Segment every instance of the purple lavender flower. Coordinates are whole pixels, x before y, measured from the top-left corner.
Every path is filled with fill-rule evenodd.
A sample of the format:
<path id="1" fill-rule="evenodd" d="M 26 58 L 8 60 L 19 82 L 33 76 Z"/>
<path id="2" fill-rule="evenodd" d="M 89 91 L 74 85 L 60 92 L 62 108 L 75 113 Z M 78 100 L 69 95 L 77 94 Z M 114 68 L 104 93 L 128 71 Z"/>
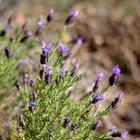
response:
<path id="1" fill-rule="evenodd" d="M 65 22 L 66 25 L 68 25 L 72 23 L 73 22 L 73 18 L 77 16 L 78 16 L 79 12 L 78 10 L 74 10 L 70 12 Z"/>
<path id="2" fill-rule="evenodd" d="M 32 95 L 31 95 L 33 100 L 36 100 L 37 99 L 37 95 L 36 91 L 33 91 Z"/>
<path id="3" fill-rule="evenodd" d="M 51 49 L 51 45 L 50 42 L 46 48 L 46 44 L 43 40 L 42 42 L 42 46 L 41 44 L 42 52 L 42 54 L 50 53 Z"/>
<path id="4" fill-rule="evenodd" d="M 48 69 L 48 74 L 52 74 L 52 67 L 51 65 Z"/>
<path id="5" fill-rule="evenodd" d="M 43 29 L 43 25 L 44 26 L 42 21 L 40 19 L 37 24 L 38 29 L 41 30 Z"/>
<path id="6" fill-rule="evenodd" d="M 44 26 L 42 21 L 40 19 L 37 24 L 37 29 L 35 33 L 36 36 L 40 36 L 42 32 L 42 30 Z"/>
<path id="7" fill-rule="evenodd" d="M 113 74 L 119 76 L 121 71 L 119 67 L 118 66 L 117 64 L 116 66 L 114 66 L 112 70 Z"/>
<path id="8" fill-rule="evenodd" d="M 33 33 L 32 31 L 27 31 L 26 34 L 27 37 L 31 37 Z"/>
<path id="9" fill-rule="evenodd" d="M 5 53 L 7 57 L 7 58 L 11 58 L 13 56 L 13 52 L 11 48 L 5 48 Z"/>
<path id="10" fill-rule="evenodd" d="M 112 126 L 112 128 L 108 130 L 111 132 L 115 132 L 116 130 L 116 126 Z"/>
<path id="11" fill-rule="evenodd" d="M 42 53 L 40 57 L 40 63 L 42 64 L 46 64 L 47 63 L 49 58 L 49 54 L 51 50 L 51 46 L 50 42 L 46 48 L 46 44 L 43 40 L 42 42 L 42 46 L 41 44 L 42 52 Z"/>
<path id="12" fill-rule="evenodd" d="M 63 68 L 61 72 L 60 73 L 60 78 L 63 78 L 67 70 L 66 68 Z"/>
<path id="13" fill-rule="evenodd" d="M 93 87 L 93 91 L 96 92 L 99 86 L 99 82 L 103 79 L 104 75 L 103 73 L 99 73 L 97 76 L 97 78 Z"/>
<path id="14" fill-rule="evenodd" d="M 52 7 L 49 11 L 49 15 L 47 17 L 47 21 L 50 22 L 53 20 L 54 14 L 54 9 Z"/>
<path id="15" fill-rule="evenodd" d="M 47 64 L 43 64 L 42 67 L 42 68 L 39 73 L 40 78 L 42 81 L 45 77 L 46 65 Z"/>
<path id="16" fill-rule="evenodd" d="M 70 117 L 66 117 L 64 121 L 63 127 L 66 128 L 71 121 L 71 118 Z"/>
<path id="17" fill-rule="evenodd" d="M 78 10 L 72 10 L 69 14 L 69 16 L 75 17 L 78 16 L 79 12 Z"/>
<path id="18" fill-rule="evenodd" d="M 126 131 L 116 131 L 118 132 L 113 132 L 111 136 L 114 137 L 123 137 L 123 138 L 128 136 L 128 132 Z"/>
<path id="19" fill-rule="evenodd" d="M 111 108 L 115 109 L 120 101 L 121 101 L 123 95 L 122 91 L 121 93 L 120 91 L 118 95 L 113 102 L 111 104 Z"/>
<path id="20" fill-rule="evenodd" d="M 76 72 L 79 66 L 79 64 L 75 64 L 71 72 L 71 76 L 74 77 L 76 74 Z"/>
<path id="21" fill-rule="evenodd" d="M 31 31 L 26 31 L 24 36 L 21 38 L 20 42 L 23 43 L 24 42 L 33 35 L 33 32 Z"/>
<path id="22" fill-rule="evenodd" d="M 71 131 L 76 131 L 78 128 L 77 124 L 72 124 L 71 127 Z"/>
<path id="23" fill-rule="evenodd" d="M 81 37 L 77 38 L 74 38 L 72 41 L 72 43 L 81 45 L 83 42 L 83 38 Z"/>
<path id="24" fill-rule="evenodd" d="M 19 61 L 18 66 L 20 67 L 24 67 L 26 65 L 26 61 L 22 59 L 22 60 Z"/>
<path id="25" fill-rule="evenodd" d="M 41 54 L 40 59 L 40 63 L 45 65 L 47 62 L 47 54 Z"/>
<path id="26" fill-rule="evenodd" d="M 36 106 L 35 102 L 31 101 L 30 100 L 29 110 L 32 112 L 34 112 L 36 108 Z"/>
<path id="27" fill-rule="evenodd" d="M 99 101 L 105 100 L 104 99 L 104 94 L 100 94 L 102 95 L 97 95 L 97 96 L 93 98 L 92 103 L 94 104 L 98 102 Z"/>
<path id="28" fill-rule="evenodd" d="M 101 121 L 97 120 L 93 126 L 92 129 L 93 131 L 100 127 L 101 125 Z"/>
<path id="29" fill-rule="evenodd" d="M 27 24 L 32 20 L 30 18 L 26 18 L 26 19 L 22 26 L 22 30 L 23 32 L 27 32 Z"/>
<path id="30" fill-rule="evenodd" d="M 29 82 L 29 74 L 27 73 L 23 73 L 23 84 L 28 84 Z"/>
<path id="31" fill-rule="evenodd" d="M 116 85 L 118 81 L 120 74 L 121 71 L 118 65 L 114 66 L 112 70 L 112 74 L 109 79 L 109 82 L 111 86 Z"/>
<path id="32" fill-rule="evenodd" d="M 61 43 L 59 43 L 59 47 L 58 50 L 62 56 L 68 49 L 68 46 L 65 45 Z"/>
<path id="33" fill-rule="evenodd" d="M 45 79 L 46 85 L 50 84 L 52 80 L 52 67 L 51 65 L 48 69 L 48 74 L 45 75 Z"/>

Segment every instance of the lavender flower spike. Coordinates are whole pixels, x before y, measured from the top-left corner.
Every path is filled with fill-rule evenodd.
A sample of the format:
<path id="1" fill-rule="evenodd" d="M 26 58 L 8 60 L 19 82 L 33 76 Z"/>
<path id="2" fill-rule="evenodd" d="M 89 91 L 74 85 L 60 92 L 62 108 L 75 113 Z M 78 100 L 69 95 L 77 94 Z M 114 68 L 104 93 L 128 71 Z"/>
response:
<path id="1" fill-rule="evenodd" d="M 60 74 L 60 78 L 63 78 L 65 74 L 65 72 L 68 70 L 65 68 L 64 67 Z"/>
<path id="2" fill-rule="evenodd" d="M 52 7 L 49 11 L 49 15 L 47 17 L 47 21 L 50 22 L 53 20 L 54 14 L 54 9 Z"/>
<path id="3" fill-rule="evenodd" d="M 48 74 L 51 74 L 52 72 L 52 67 L 51 65 L 48 69 Z"/>
<path id="4" fill-rule="evenodd" d="M 121 101 L 123 95 L 122 91 L 121 93 L 120 91 L 118 95 L 113 102 L 111 104 L 111 108 L 115 109 L 120 101 Z"/>
<path id="5" fill-rule="evenodd" d="M 128 132 L 126 131 L 124 131 L 120 132 L 122 131 L 116 131 L 118 132 L 113 132 L 111 136 L 114 137 L 123 137 L 123 138 L 128 136 Z"/>
<path id="6" fill-rule="evenodd" d="M 46 64 L 42 64 L 42 68 L 39 73 L 40 79 L 43 80 L 45 76 L 46 66 Z"/>
<path id="7" fill-rule="evenodd" d="M 93 97 L 92 103 L 94 104 L 98 102 L 99 101 L 105 100 L 104 99 L 104 94 L 100 94 L 102 95 L 97 95 L 94 99 Z"/>
<path id="8" fill-rule="evenodd" d="M 72 44 L 73 43 L 81 45 L 83 42 L 83 38 L 81 37 L 77 38 L 75 38 L 72 40 Z"/>
<path id="9" fill-rule="evenodd" d="M 32 112 L 34 112 L 36 108 L 36 106 L 35 102 L 31 101 L 30 100 L 29 110 Z"/>
<path id="10" fill-rule="evenodd" d="M 75 17 L 78 16 L 79 12 L 78 10 L 72 10 L 69 14 L 69 16 Z"/>
<path id="11" fill-rule="evenodd" d="M 117 65 L 113 67 L 112 72 L 112 76 L 110 76 L 109 80 L 109 84 L 112 86 L 117 84 L 120 74 L 121 71 L 118 65 Z"/>
<path id="12" fill-rule="evenodd" d="M 78 16 L 79 12 L 78 10 L 74 10 L 70 12 L 68 17 L 67 18 L 65 22 L 66 25 L 68 25 L 73 22 L 73 18 L 77 16 Z"/>
<path id="13" fill-rule="evenodd" d="M 79 64 L 75 64 L 72 70 L 71 75 L 73 78 L 76 74 L 76 72 L 79 66 Z"/>
<path id="14" fill-rule="evenodd" d="M 66 117 L 64 121 L 63 127 L 66 128 L 71 121 L 71 118 L 70 117 Z"/>
<path id="15" fill-rule="evenodd" d="M 46 85 L 50 84 L 52 80 L 52 67 L 51 65 L 48 69 L 48 74 L 45 75 L 45 79 Z"/>
<path id="16" fill-rule="evenodd" d="M 97 76 L 95 83 L 93 87 L 93 91 L 96 92 L 99 86 L 99 82 L 103 79 L 104 75 L 103 73 L 99 73 Z"/>
<path id="17" fill-rule="evenodd" d="M 46 44 L 43 40 L 42 42 L 42 46 L 41 44 L 42 52 L 42 53 L 40 57 L 40 63 L 42 64 L 46 64 L 47 63 L 49 58 L 49 54 L 51 50 L 51 46 L 50 42 L 46 48 Z"/>
<path id="18" fill-rule="evenodd" d="M 68 46 L 65 45 L 61 43 L 59 43 L 59 47 L 58 50 L 62 56 L 68 49 Z"/>
<path id="19" fill-rule="evenodd" d="M 45 54 L 50 52 L 51 50 L 51 46 L 50 42 L 46 48 L 46 44 L 42 39 L 41 49 L 42 47 L 42 54 Z"/>
<path id="20" fill-rule="evenodd" d="M 93 131 L 100 127 L 101 123 L 101 121 L 97 120 L 93 126 L 92 129 Z"/>
<path id="21" fill-rule="evenodd" d="M 37 24 L 38 30 L 42 30 L 43 28 L 43 23 L 40 19 Z"/>
<path id="22" fill-rule="evenodd" d="M 26 35 L 27 37 L 31 37 L 33 33 L 31 32 L 33 31 L 27 31 Z"/>
<path id="23" fill-rule="evenodd" d="M 71 131 L 76 131 L 78 128 L 77 124 L 72 124 L 71 129 Z"/>

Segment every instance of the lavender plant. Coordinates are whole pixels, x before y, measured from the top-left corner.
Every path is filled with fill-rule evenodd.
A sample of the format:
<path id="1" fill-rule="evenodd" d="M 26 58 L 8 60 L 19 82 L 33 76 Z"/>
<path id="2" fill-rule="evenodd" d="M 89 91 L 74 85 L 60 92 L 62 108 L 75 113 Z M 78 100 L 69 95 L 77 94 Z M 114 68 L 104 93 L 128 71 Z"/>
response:
<path id="1" fill-rule="evenodd" d="M 101 125 L 101 118 L 113 111 L 118 105 L 122 98 L 122 92 L 119 92 L 118 96 L 108 105 L 101 110 L 103 111 L 98 111 L 97 108 L 98 102 L 102 103 L 107 97 L 107 91 L 111 88 L 117 84 L 121 71 L 119 66 L 114 66 L 112 70 L 112 74 L 109 79 L 106 85 L 99 91 L 100 82 L 105 78 L 103 73 L 98 74 L 93 87 L 93 90 L 88 93 L 86 97 L 81 100 L 76 100 L 73 98 L 73 94 L 76 94 L 78 82 L 83 78 L 83 74 L 79 74 L 78 70 L 80 65 L 76 63 L 75 64 L 67 65 L 67 62 L 71 60 L 68 56 L 70 54 L 68 45 L 64 41 L 59 38 L 58 42 L 45 43 L 43 40 L 41 44 L 40 63 L 40 69 L 36 78 L 36 84 L 30 86 L 28 78 L 24 84 L 25 85 L 20 85 L 19 98 L 22 102 L 21 112 L 18 119 L 15 123 L 17 127 L 16 128 L 19 138 L 25 140 L 37 139 L 52 140 L 77 140 L 81 139 L 98 140 L 102 140 L 109 139 L 115 137 L 128 137 L 128 131 L 117 131 L 114 127 L 104 133 L 99 133 L 96 131 Z M 73 22 L 73 18 L 78 15 L 78 11 L 72 11 L 67 18 L 65 22 L 66 27 Z M 47 22 L 51 22 L 54 16 L 54 12 L 51 8 L 48 18 L 47 16 Z M 38 27 L 38 31 L 43 28 Z M 79 41 L 81 45 L 81 38 Z"/>

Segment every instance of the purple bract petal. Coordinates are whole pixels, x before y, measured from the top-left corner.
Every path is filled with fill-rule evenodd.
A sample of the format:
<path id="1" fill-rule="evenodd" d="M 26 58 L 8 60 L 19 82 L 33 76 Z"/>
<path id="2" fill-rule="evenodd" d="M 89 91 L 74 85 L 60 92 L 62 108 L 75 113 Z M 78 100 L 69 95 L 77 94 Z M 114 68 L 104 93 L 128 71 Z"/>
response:
<path id="1" fill-rule="evenodd" d="M 118 65 L 117 65 L 113 67 L 112 71 L 114 75 L 119 76 L 121 71 Z"/>
<path id="2" fill-rule="evenodd" d="M 55 16 L 54 15 L 54 9 L 52 7 L 49 11 L 50 18 L 51 17 Z"/>
<path id="3" fill-rule="evenodd" d="M 97 76 L 97 79 L 95 80 L 100 81 L 103 79 L 104 75 L 103 73 L 99 73 Z"/>
<path id="4" fill-rule="evenodd" d="M 65 74 L 65 72 L 68 70 L 65 68 L 64 67 L 60 74 L 60 77 L 63 78 Z"/>
<path id="5" fill-rule="evenodd" d="M 40 19 L 37 24 L 38 29 L 43 29 L 43 23 Z"/>
<path id="6" fill-rule="evenodd" d="M 68 46 L 65 45 L 61 43 L 59 43 L 59 46 L 58 51 L 62 54 L 68 50 Z"/>
<path id="7" fill-rule="evenodd" d="M 32 34 L 32 31 L 28 31 L 27 33 L 26 31 L 26 35 L 29 37 L 32 36 L 33 32 Z"/>
<path id="8" fill-rule="evenodd" d="M 128 132 L 127 131 L 123 131 L 122 133 L 121 131 L 121 137 L 127 137 L 128 136 Z"/>
<path id="9" fill-rule="evenodd" d="M 51 74 L 52 72 L 52 67 L 51 65 L 48 69 L 48 74 Z"/>
<path id="10" fill-rule="evenodd" d="M 78 10 L 72 10 L 69 14 L 69 16 L 76 17 L 74 16 L 78 16 L 79 12 Z"/>

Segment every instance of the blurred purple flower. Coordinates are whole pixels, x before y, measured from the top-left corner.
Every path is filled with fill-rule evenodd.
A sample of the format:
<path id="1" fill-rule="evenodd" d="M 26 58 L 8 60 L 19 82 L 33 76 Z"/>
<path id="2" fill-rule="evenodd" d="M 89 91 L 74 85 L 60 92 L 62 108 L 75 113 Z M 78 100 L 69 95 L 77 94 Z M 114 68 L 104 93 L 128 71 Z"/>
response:
<path id="1" fill-rule="evenodd" d="M 42 47 L 42 54 L 50 53 L 51 49 L 51 45 L 50 42 L 46 48 L 46 44 L 42 39 L 41 49 Z"/>
<path id="2" fill-rule="evenodd" d="M 94 104 L 98 102 L 99 101 L 105 100 L 104 99 L 104 94 L 100 94 L 102 95 L 97 95 L 97 96 L 93 98 L 92 103 Z"/>
<path id="3" fill-rule="evenodd" d="M 126 131 L 116 131 L 118 132 L 113 132 L 111 136 L 114 137 L 122 137 L 123 138 L 128 136 L 128 132 Z"/>
<path id="4" fill-rule="evenodd" d="M 34 112 L 36 108 L 36 106 L 35 102 L 31 101 L 30 100 L 29 109 L 31 112 Z"/>
<path id="5" fill-rule="evenodd" d="M 18 66 L 21 67 L 25 66 L 26 65 L 26 61 L 22 59 L 22 60 L 19 61 Z"/>
<path id="6" fill-rule="evenodd" d="M 65 45 L 61 43 L 59 43 L 59 47 L 58 50 L 62 56 L 68 49 L 68 46 Z"/>
<path id="7" fill-rule="evenodd" d="M 49 15 L 47 17 L 47 21 L 50 22 L 51 22 L 54 16 L 54 9 L 52 7 L 49 11 Z"/>
<path id="8" fill-rule="evenodd" d="M 93 126 L 92 129 L 93 131 L 100 127 L 101 125 L 101 121 L 97 120 Z"/>
<path id="9" fill-rule="evenodd" d="M 27 31 L 26 34 L 27 37 L 31 37 L 33 33 L 32 31 Z"/>
<path id="10" fill-rule="evenodd" d="M 83 38 L 81 37 L 77 37 L 79 38 L 74 38 L 72 41 L 72 43 L 81 45 L 83 42 Z"/>
<path id="11" fill-rule="evenodd" d="M 25 32 L 27 31 L 27 24 L 32 20 L 30 18 L 26 18 L 26 19 L 22 26 L 22 31 Z"/>
<path id="12" fill-rule="evenodd" d="M 121 71 L 118 65 L 117 65 L 113 67 L 112 72 L 114 75 L 119 76 Z"/>
<path id="13" fill-rule="evenodd" d="M 61 72 L 60 73 L 60 78 L 63 78 L 67 70 L 66 68 L 63 68 Z"/>
<path id="14" fill-rule="evenodd" d="M 64 121 L 63 127 L 66 128 L 71 121 L 71 118 L 70 117 L 66 117 Z"/>
<path id="15" fill-rule="evenodd" d="M 113 102 L 111 104 L 111 108 L 115 109 L 120 101 L 121 101 L 123 95 L 122 91 L 121 93 L 120 91 L 118 95 Z"/>
<path id="16" fill-rule="evenodd" d="M 52 74 L 52 67 L 51 65 L 48 69 L 48 74 Z"/>
<path id="17" fill-rule="evenodd" d="M 117 84 L 120 74 L 121 71 L 118 65 L 117 65 L 115 66 L 114 66 L 112 70 L 112 74 L 109 79 L 109 84 L 112 86 Z"/>
<path id="18" fill-rule="evenodd" d="M 43 23 L 40 19 L 37 24 L 38 30 L 42 30 L 44 25 L 43 24 Z"/>
<path id="19" fill-rule="evenodd" d="M 72 124 L 71 129 L 72 131 L 76 131 L 78 128 L 77 124 Z"/>
<path id="20" fill-rule="evenodd" d="M 65 22 L 66 25 L 68 25 L 73 22 L 73 18 L 77 16 L 78 16 L 79 12 L 78 10 L 72 10 L 69 14 Z"/>
<path id="21" fill-rule="evenodd" d="M 96 81 L 95 79 L 95 83 L 93 87 L 93 91 L 96 92 L 99 86 L 99 82 L 103 79 L 104 75 L 103 73 L 99 73 L 97 76 Z"/>
<path id="22" fill-rule="evenodd" d="M 79 12 L 78 10 L 72 10 L 69 14 L 69 16 L 75 17 L 78 16 Z"/>
<path id="23" fill-rule="evenodd" d="M 37 99 L 37 94 L 34 90 L 32 94 L 32 99 L 35 100 Z"/>
<path id="24" fill-rule="evenodd" d="M 71 76 L 74 77 L 76 74 L 76 72 L 79 66 L 79 64 L 75 64 L 71 72 Z"/>

